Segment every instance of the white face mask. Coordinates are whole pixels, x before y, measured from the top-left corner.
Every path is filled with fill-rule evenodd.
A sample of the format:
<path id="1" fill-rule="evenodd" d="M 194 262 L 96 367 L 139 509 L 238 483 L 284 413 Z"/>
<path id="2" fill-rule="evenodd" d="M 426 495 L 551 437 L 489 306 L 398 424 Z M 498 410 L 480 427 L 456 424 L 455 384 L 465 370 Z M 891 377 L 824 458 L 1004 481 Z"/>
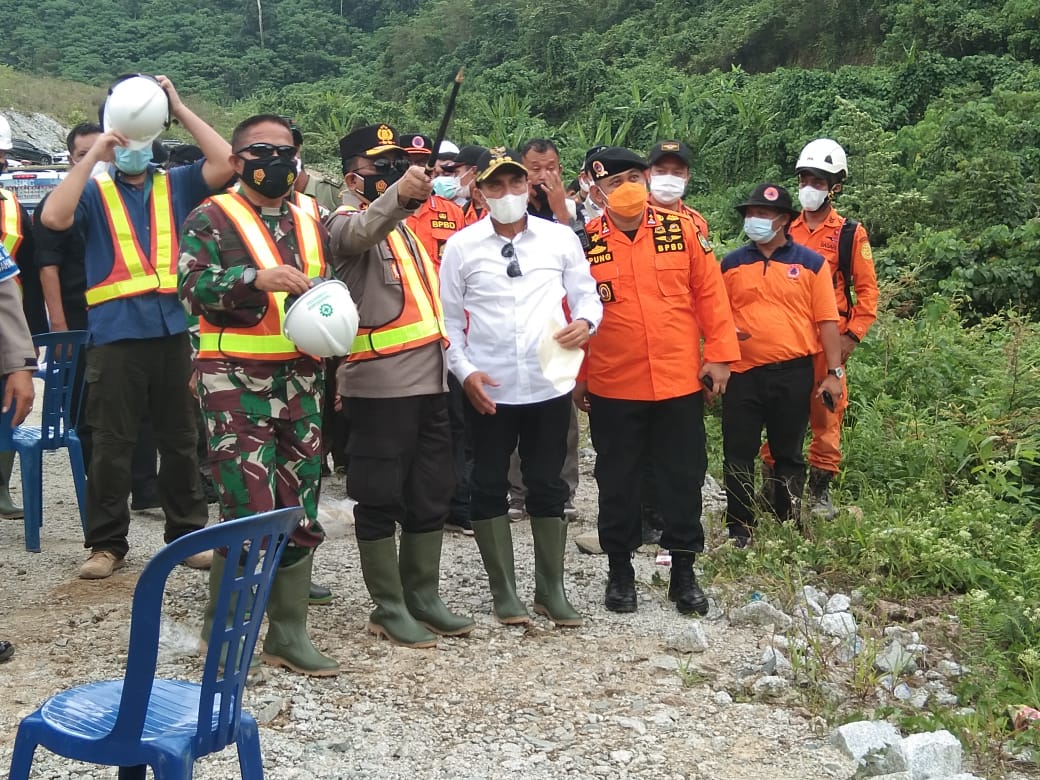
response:
<path id="1" fill-rule="evenodd" d="M 650 176 L 650 191 L 655 201 L 663 203 L 671 203 L 682 198 L 686 188 L 686 180 L 678 176 L 667 174 L 659 174 Z"/>
<path id="2" fill-rule="evenodd" d="M 527 213 L 528 197 L 526 193 L 520 194 L 507 194 L 498 198 L 486 198 L 487 208 L 493 220 L 502 224 L 511 224 L 520 220 Z"/>
<path id="3" fill-rule="evenodd" d="M 799 202 L 805 210 L 812 212 L 816 211 L 822 207 L 826 201 L 829 193 L 824 190 L 820 190 L 810 186 L 801 186 L 798 191 Z"/>
<path id="4" fill-rule="evenodd" d="M 583 177 L 579 177 L 578 181 L 580 190 L 583 195 L 587 195 L 589 191 L 590 187 L 590 183 Z"/>

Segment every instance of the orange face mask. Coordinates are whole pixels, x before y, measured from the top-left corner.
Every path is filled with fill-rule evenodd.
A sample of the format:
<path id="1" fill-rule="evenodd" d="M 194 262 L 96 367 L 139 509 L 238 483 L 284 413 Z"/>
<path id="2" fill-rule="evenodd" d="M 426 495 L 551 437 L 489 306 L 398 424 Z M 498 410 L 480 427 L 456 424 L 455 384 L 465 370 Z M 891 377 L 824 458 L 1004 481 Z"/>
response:
<path id="1" fill-rule="evenodd" d="M 620 217 L 630 219 L 641 215 L 646 204 L 647 192 L 644 184 L 636 182 L 624 182 L 608 194 L 607 199 L 608 209 Z"/>

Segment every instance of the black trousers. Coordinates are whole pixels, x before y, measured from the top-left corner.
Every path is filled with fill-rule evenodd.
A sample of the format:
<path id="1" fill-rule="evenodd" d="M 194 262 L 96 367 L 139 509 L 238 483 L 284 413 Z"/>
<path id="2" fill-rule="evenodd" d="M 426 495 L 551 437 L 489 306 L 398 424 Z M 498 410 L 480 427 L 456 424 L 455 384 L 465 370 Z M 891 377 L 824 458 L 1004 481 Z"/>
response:
<path id="1" fill-rule="evenodd" d="M 506 515 L 508 510 L 509 470 L 513 449 L 519 452 L 523 481 L 527 488 L 526 507 L 531 517 L 563 517 L 564 505 L 569 496 L 569 489 L 561 474 L 567 450 L 567 435 L 571 401 L 569 393 L 556 398 L 532 404 L 512 405 L 498 404 L 494 415 L 482 415 L 466 400 L 467 422 L 473 446 L 473 467 L 471 477 L 471 520 L 476 521 Z"/>
<path id="2" fill-rule="evenodd" d="M 398 524 L 408 533 L 424 533 L 443 529 L 455 487 L 447 393 L 432 395 L 392 398 L 345 398 L 351 423 L 348 443 L 347 492 L 357 503 L 354 510 L 356 537 L 362 541 L 373 541 L 393 536 Z"/>
<path id="3" fill-rule="evenodd" d="M 599 491 L 599 512 L 598 523 L 600 543 L 606 554 L 628 554 L 641 545 L 641 499 L 644 464 L 652 469 L 657 493 L 656 505 L 665 522 L 660 545 L 672 551 L 701 552 L 704 547 L 704 532 L 701 522 L 702 500 L 701 493 L 707 464 L 703 415 L 703 395 L 698 393 L 660 401 L 619 400 L 590 395 L 590 428 L 597 457 L 594 471 Z"/>
<path id="4" fill-rule="evenodd" d="M 187 333 L 160 338 L 123 341 L 94 347 L 88 352 L 86 378 L 88 385 L 86 419 L 93 431 L 93 448 L 87 489 L 85 546 L 96 551 L 107 550 L 121 557 L 128 551 L 127 536 L 130 519 L 127 500 L 131 490 L 132 460 L 142 419 L 147 414 L 153 422 L 154 434 L 161 461 L 158 473 L 159 493 L 166 520 L 164 540 L 169 542 L 206 524 L 208 517 L 207 506 L 200 487 L 193 397 L 187 387 L 190 374 L 190 350 Z"/>
<path id="5" fill-rule="evenodd" d="M 454 519 L 469 520 L 471 511 L 470 504 L 470 483 L 473 466 L 473 449 L 470 432 L 466 423 L 466 410 L 469 405 L 461 384 L 450 372 L 448 377 L 449 393 L 449 414 L 451 426 L 453 458 L 456 480 L 456 489 L 452 497 L 450 515 Z"/>
<path id="6" fill-rule="evenodd" d="M 723 401 L 722 429 L 723 433 L 725 486 L 727 497 L 727 526 L 731 536 L 749 536 L 754 525 L 754 483 L 755 461 L 760 448 L 763 426 L 775 461 L 774 471 L 777 482 L 774 508 L 781 519 L 788 519 L 796 506 L 790 498 L 800 498 L 805 480 L 804 440 L 808 424 L 813 380 L 812 358 L 807 356 L 778 366 L 761 366 L 731 375 Z"/>

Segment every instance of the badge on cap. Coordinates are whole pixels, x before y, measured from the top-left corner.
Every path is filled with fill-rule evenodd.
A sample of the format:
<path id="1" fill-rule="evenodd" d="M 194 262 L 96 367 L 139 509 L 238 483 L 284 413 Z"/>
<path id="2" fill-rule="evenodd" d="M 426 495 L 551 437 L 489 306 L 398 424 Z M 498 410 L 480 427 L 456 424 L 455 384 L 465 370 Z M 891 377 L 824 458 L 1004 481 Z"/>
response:
<path id="1" fill-rule="evenodd" d="M 494 147 L 489 150 L 492 159 L 496 160 L 504 158 L 507 158 L 506 152 L 506 148 L 502 146 L 497 146 L 499 147 Z"/>
<path id="2" fill-rule="evenodd" d="M 767 187 L 763 192 L 763 196 L 766 200 L 770 201 L 774 201 L 778 199 L 779 195 L 778 190 L 774 187 Z"/>
<path id="3" fill-rule="evenodd" d="M 660 147 L 662 152 L 675 152 L 679 150 L 679 144 L 676 142 L 663 142 Z"/>
<path id="4" fill-rule="evenodd" d="M 383 144 L 392 144 L 394 137 L 393 130 L 387 125 L 384 124 L 379 126 L 376 132 L 377 139 Z"/>
<path id="5" fill-rule="evenodd" d="M 601 160 L 595 160 L 592 164 L 592 171 L 595 177 L 600 178 L 606 176 L 606 169 Z"/>
<path id="6" fill-rule="evenodd" d="M 411 148 L 425 148 L 425 141 L 421 135 L 417 135 L 412 138 L 411 144 Z"/>

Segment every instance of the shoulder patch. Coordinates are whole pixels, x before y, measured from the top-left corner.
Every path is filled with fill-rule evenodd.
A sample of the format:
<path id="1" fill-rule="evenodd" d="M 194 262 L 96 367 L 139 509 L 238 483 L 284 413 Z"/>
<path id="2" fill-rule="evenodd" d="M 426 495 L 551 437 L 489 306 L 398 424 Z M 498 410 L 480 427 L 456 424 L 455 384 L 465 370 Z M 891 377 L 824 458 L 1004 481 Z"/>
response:
<path id="1" fill-rule="evenodd" d="M 864 242 L 861 246 L 860 252 L 862 259 L 870 261 L 872 258 L 872 249 L 868 243 Z"/>

